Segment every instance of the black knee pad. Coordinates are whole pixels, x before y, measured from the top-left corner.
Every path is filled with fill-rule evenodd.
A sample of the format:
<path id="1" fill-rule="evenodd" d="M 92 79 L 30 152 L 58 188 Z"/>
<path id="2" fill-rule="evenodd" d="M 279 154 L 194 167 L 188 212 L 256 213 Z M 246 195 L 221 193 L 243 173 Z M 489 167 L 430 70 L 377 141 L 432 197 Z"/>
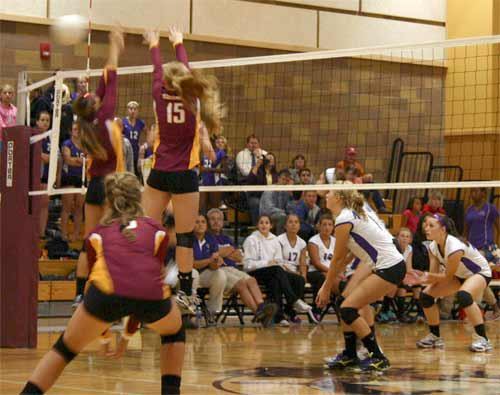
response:
<path id="1" fill-rule="evenodd" d="M 77 353 L 75 353 L 68 348 L 64 342 L 63 338 L 64 332 L 63 332 L 56 342 L 53 347 L 53 349 L 61 355 L 68 363 L 72 361 L 77 355 Z"/>
<path id="2" fill-rule="evenodd" d="M 193 231 L 189 232 L 183 233 L 176 233 L 176 237 L 177 241 L 176 245 L 180 247 L 191 248 L 192 250 L 195 237 Z"/>
<path id="3" fill-rule="evenodd" d="M 343 321 L 348 325 L 350 325 L 359 318 L 359 314 L 358 309 L 350 307 L 341 307 L 340 310 L 340 314 Z"/>
<path id="4" fill-rule="evenodd" d="M 184 325 L 182 325 L 179 331 L 176 333 L 172 335 L 161 335 L 161 344 L 165 344 L 181 342 L 185 344 L 186 336 Z"/>
<path id="5" fill-rule="evenodd" d="M 458 291 L 456 296 L 457 298 L 458 304 L 460 308 L 466 308 L 472 305 L 474 302 L 472 295 L 468 292 L 463 290 L 459 290 L 461 291 Z"/>
<path id="6" fill-rule="evenodd" d="M 422 305 L 423 306 L 421 307 L 428 308 L 432 307 L 435 303 L 435 298 L 423 292 L 421 294 L 420 301 Z"/>

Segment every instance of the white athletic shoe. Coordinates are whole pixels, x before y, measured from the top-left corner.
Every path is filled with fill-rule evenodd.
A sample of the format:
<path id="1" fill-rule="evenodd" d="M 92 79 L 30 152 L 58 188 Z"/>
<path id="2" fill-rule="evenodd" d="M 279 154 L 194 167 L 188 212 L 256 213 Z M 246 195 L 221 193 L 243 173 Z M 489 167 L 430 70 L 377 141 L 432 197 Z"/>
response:
<path id="1" fill-rule="evenodd" d="M 285 319 L 283 319 L 279 322 L 279 326 L 284 327 L 289 327 L 290 325 L 289 321 Z"/>
<path id="2" fill-rule="evenodd" d="M 188 296 L 182 291 L 178 291 L 176 295 L 176 301 L 179 307 L 183 313 L 194 315 L 196 314 L 196 310 L 197 306 L 200 302 L 199 298 L 195 295 Z"/>
<path id="3" fill-rule="evenodd" d="M 312 310 L 312 307 L 305 302 L 301 299 L 299 299 L 294 303 L 293 307 L 296 312 L 301 313 L 307 313 Z"/>
<path id="4" fill-rule="evenodd" d="M 444 340 L 440 337 L 438 337 L 431 333 L 429 333 L 429 334 L 420 340 L 416 342 L 417 347 L 422 348 L 440 348 L 444 347 Z"/>
<path id="5" fill-rule="evenodd" d="M 475 352 L 487 352 L 492 350 L 493 348 L 490 342 L 485 338 L 475 333 L 472 336 L 472 343 L 470 346 L 470 351 Z"/>

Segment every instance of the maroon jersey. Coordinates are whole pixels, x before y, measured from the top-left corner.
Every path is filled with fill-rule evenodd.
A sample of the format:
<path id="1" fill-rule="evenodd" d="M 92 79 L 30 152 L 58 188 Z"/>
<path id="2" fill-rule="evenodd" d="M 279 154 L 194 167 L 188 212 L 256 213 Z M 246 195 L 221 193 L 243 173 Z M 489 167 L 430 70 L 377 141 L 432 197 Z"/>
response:
<path id="1" fill-rule="evenodd" d="M 90 178 L 101 176 L 102 177 L 117 171 L 124 171 L 123 151 L 121 137 L 121 133 L 117 133 L 117 125 L 112 122 L 114 120 L 117 98 L 117 70 L 105 68 L 102 76 L 101 76 L 96 94 L 101 100 L 101 105 L 96 114 L 96 119 L 98 130 L 98 134 L 101 144 L 107 153 L 107 161 L 90 158 L 90 162 L 88 170 Z"/>
<path id="2" fill-rule="evenodd" d="M 197 111 L 193 113 L 176 93 L 165 89 L 163 82 L 163 72 L 160 51 L 156 45 L 151 50 L 152 62 L 154 67 L 153 74 L 153 94 L 158 132 L 154 146 L 153 168 L 162 171 L 170 172 L 190 170 L 199 164 L 199 126 L 200 122 L 199 111 L 199 103 L 196 103 Z M 177 44 L 176 49 L 177 60 L 188 67 L 187 56 L 183 44 Z"/>
<path id="3" fill-rule="evenodd" d="M 89 281 L 103 292 L 129 298 L 145 300 L 160 300 L 164 298 L 162 269 L 167 249 L 168 238 L 163 227 L 150 218 L 142 217 L 130 222 L 129 226 L 136 235 L 136 241 L 130 241 L 121 233 L 121 225 L 117 222 L 109 226 L 99 225 L 91 232 L 86 242 L 89 265 L 91 269 Z"/>

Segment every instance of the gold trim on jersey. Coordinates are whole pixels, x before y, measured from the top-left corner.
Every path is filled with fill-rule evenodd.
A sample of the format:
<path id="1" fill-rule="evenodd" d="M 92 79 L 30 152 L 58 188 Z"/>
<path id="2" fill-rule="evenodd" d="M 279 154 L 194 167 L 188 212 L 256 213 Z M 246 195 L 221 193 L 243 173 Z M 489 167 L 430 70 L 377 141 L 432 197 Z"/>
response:
<path id="1" fill-rule="evenodd" d="M 112 294 L 114 291 L 114 287 L 113 282 L 108 270 L 105 260 L 104 256 L 102 239 L 99 234 L 94 233 L 89 236 L 88 239 L 94 249 L 96 253 L 96 260 L 94 264 L 91 272 L 89 276 L 89 282 L 93 283 L 98 289 L 107 294 Z"/>
<path id="2" fill-rule="evenodd" d="M 196 121 L 195 134 L 194 136 L 192 148 L 190 154 L 190 159 L 188 169 L 190 170 L 194 168 L 200 164 L 200 154 L 199 156 L 200 148 L 200 137 L 199 139 L 200 132 L 199 132 L 201 124 L 201 117 L 200 112 L 198 109 L 196 116 Z"/>

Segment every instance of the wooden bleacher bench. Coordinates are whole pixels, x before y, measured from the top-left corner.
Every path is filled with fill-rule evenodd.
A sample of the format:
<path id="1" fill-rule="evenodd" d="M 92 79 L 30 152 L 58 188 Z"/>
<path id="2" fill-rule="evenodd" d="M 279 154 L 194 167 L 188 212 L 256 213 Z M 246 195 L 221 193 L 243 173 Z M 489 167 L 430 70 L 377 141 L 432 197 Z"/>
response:
<path id="1" fill-rule="evenodd" d="M 383 220 L 389 230 L 391 234 L 396 235 L 400 228 L 401 228 L 403 220 L 403 215 L 401 214 L 383 214 L 381 213 L 377 215 L 379 216 L 381 220 Z"/>
<path id="2" fill-rule="evenodd" d="M 50 281 L 40 281 L 38 287 L 38 301 L 70 301 L 74 299 L 76 288 L 76 282 L 73 280 L 52 280 Z M 57 276 L 66 277 L 76 269 L 77 260 L 39 260 L 39 271 L 42 276 Z"/>
<path id="3" fill-rule="evenodd" d="M 494 279 L 490 282 L 489 286 L 494 289 L 500 289 L 500 279 Z"/>

